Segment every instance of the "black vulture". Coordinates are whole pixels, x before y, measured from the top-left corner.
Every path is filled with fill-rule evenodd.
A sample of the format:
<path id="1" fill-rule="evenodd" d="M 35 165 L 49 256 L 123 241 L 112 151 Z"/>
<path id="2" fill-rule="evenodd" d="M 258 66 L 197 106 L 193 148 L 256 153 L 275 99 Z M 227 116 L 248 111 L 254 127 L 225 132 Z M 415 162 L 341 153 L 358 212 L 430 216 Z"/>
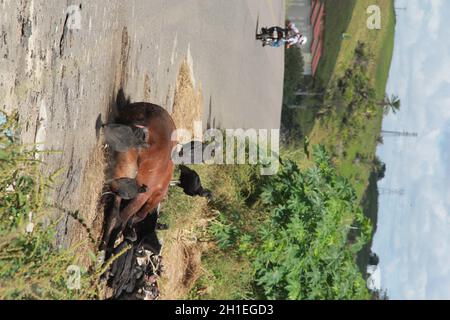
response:
<path id="1" fill-rule="evenodd" d="M 207 198 L 208 200 L 212 200 L 212 195 L 211 191 L 207 190 L 202 187 L 200 178 L 198 174 L 193 170 L 181 164 L 180 169 L 181 173 L 180 175 L 180 179 L 177 185 L 182 188 L 185 194 L 193 197 L 198 196 Z"/>
<path id="2" fill-rule="evenodd" d="M 101 129 L 104 129 L 105 141 L 108 146 L 115 151 L 120 152 L 126 152 L 133 148 L 148 148 L 149 130 L 145 126 L 138 124 L 128 125 L 116 123 L 111 123 L 107 124 L 103 123 L 101 114 L 96 121 L 96 125 L 97 135 L 99 134 Z"/>
<path id="3" fill-rule="evenodd" d="M 148 132 L 146 128 L 141 127 L 129 126 L 120 124 L 116 124 L 106 124 L 102 126 L 104 130 L 106 144 L 111 147 L 114 151 L 121 152 L 126 152 L 133 148 L 148 148 L 149 146 L 147 142 Z"/>

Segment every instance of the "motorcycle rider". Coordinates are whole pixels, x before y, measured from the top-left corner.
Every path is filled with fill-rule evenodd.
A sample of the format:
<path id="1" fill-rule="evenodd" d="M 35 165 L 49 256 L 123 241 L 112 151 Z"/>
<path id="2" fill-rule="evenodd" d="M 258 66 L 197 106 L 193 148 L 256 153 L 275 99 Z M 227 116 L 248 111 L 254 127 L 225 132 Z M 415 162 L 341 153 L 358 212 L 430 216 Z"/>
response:
<path id="1" fill-rule="evenodd" d="M 280 39 L 273 45 L 278 48 L 282 43 L 286 43 L 288 49 L 293 46 L 297 44 L 304 45 L 307 43 L 307 38 L 302 34 L 301 34 L 299 30 L 293 22 L 289 22 L 287 28 L 284 28 L 277 26 L 269 28 L 262 28 L 262 33 L 267 33 L 280 32 L 284 34 L 286 38 Z M 263 46 L 267 45 L 264 42 Z"/>

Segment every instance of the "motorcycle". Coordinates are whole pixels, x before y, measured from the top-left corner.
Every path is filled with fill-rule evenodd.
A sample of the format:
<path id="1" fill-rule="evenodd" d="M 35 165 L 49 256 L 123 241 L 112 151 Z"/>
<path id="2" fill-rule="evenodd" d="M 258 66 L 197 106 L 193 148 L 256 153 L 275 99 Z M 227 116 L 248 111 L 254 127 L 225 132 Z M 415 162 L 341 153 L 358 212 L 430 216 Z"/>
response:
<path id="1" fill-rule="evenodd" d="M 283 31 L 278 28 L 261 28 L 261 33 L 256 35 L 256 39 L 262 41 L 263 45 L 264 46 L 279 47 L 283 45 L 283 40 L 286 39 L 286 35 L 284 31 Z"/>

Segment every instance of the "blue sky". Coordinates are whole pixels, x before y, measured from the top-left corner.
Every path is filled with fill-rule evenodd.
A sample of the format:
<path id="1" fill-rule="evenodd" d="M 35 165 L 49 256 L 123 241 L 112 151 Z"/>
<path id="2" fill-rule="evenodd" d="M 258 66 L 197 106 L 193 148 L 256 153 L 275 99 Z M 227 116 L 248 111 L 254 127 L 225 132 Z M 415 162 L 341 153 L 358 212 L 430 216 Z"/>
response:
<path id="1" fill-rule="evenodd" d="M 373 249 L 380 257 L 381 286 L 387 290 L 391 299 L 450 299 L 450 37 L 448 33 L 450 29 L 450 0 L 397 0 L 396 7 L 407 7 L 407 11 L 398 11 L 394 57 L 387 92 L 399 96 L 402 101 L 402 109 L 400 113 L 386 117 L 383 126 L 384 130 L 404 130 L 417 132 L 420 138 L 385 138 L 385 144 L 379 147 L 378 154 L 387 165 L 387 175 L 379 187 L 405 190 L 405 195 L 401 197 L 381 195 L 378 230 L 375 236 Z"/>

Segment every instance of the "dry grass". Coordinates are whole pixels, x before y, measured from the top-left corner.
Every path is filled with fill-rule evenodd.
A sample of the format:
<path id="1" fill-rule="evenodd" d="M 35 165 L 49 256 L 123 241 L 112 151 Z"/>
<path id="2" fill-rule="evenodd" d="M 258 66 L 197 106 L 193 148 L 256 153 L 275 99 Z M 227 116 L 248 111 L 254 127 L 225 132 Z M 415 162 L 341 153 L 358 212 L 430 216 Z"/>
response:
<path id="1" fill-rule="evenodd" d="M 170 202 L 165 204 L 163 208 L 164 220 L 169 223 L 170 229 L 162 234 L 161 238 L 163 242 L 164 271 L 162 277 L 161 285 L 162 299 L 167 300 L 174 300 L 185 299 L 197 280 L 203 273 L 201 265 L 202 254 L 207 248 L 207 243 L 204 238 L 205 230 L 209 225 L 207 204 L 204 199 L 196 198 L 191 198 L 184 195 L 181 190 L 176 189 L 171 191 Z"/>
<path id="2" fill-rule="evenodd" d="M 201 88 L 195 89 L 190 69 L 186 60 L 181 65 L 177 80 L 177 83 L 174 98 L 172 118 L 173 118 L 177 127 L 193 132 L 194 126 L 194 121 L 202 121 L 203 105 L 202 91 Z"/>
<path id="3" fill-rule="evenodd" d="M 194 234 L 190 233 L 185 230 L 178 230 L 174 238 L 169 240 L 168 246 L 163 255 L 165 261 L 169 261 L 164 265 L 166 266 L 163 277 L 162 286 L 163 290 L 162 295 L 162 299 L 167 300 L 177 300 L 186 297 L 192 287 L 200 276 L 201 274 L 201 262 L 202 250 Z"/>

